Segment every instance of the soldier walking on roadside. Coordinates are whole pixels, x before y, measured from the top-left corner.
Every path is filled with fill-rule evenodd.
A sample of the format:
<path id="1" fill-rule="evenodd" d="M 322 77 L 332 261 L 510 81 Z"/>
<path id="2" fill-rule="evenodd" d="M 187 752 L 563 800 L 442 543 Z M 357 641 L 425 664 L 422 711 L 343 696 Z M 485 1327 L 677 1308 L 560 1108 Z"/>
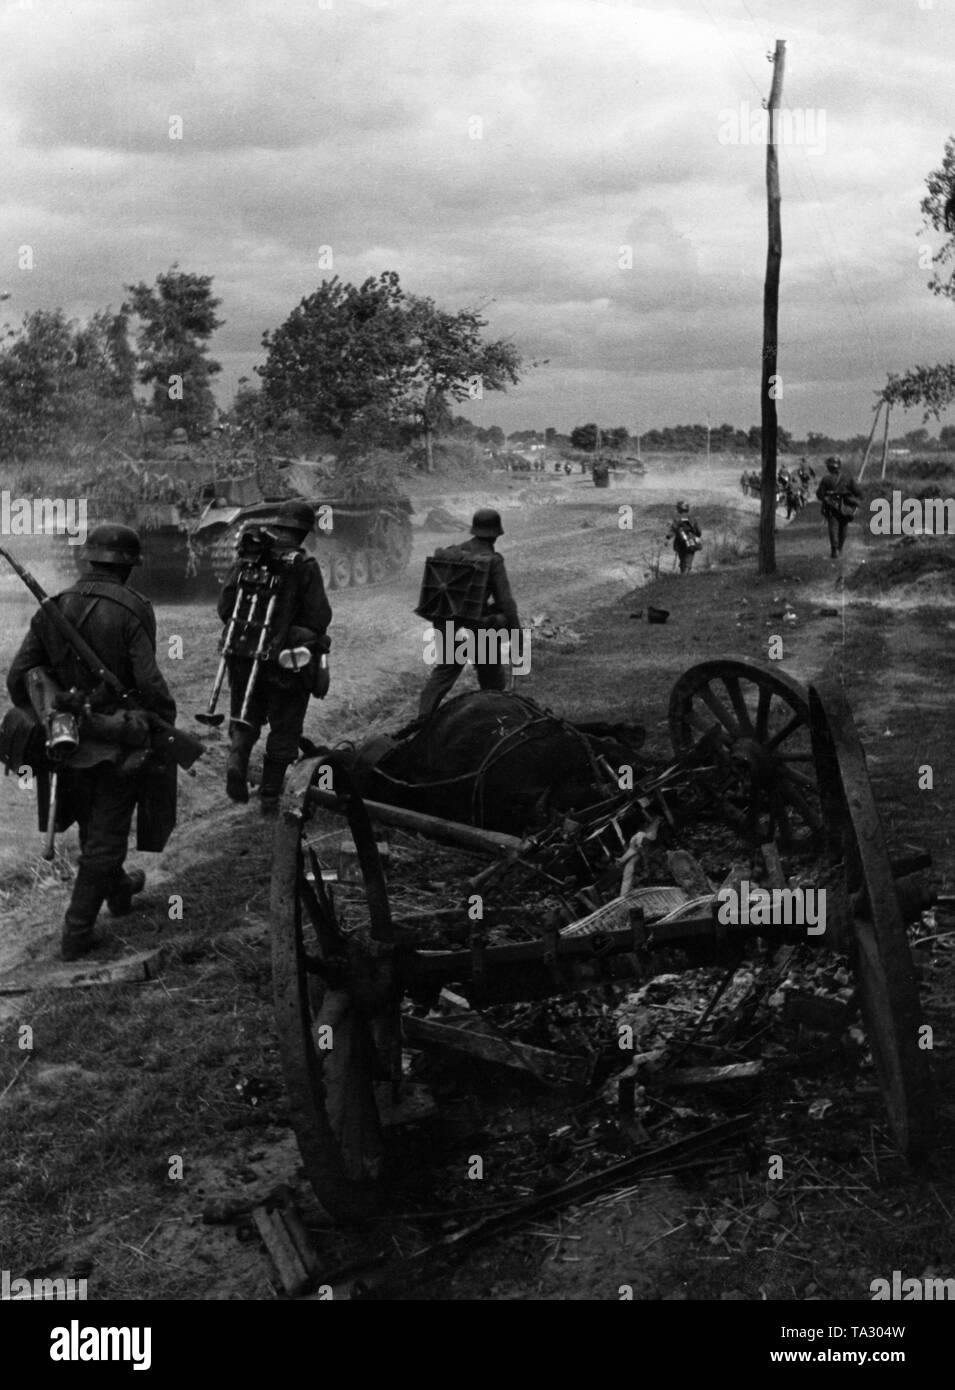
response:
<path id="1" fill-rule="evenodd" d="M 688 573 L 692 568 L 695 553 L 701 548 L 701 531 L 697 522 L 690 517 L 690 505 L 685 501 L 681 500 L 677 502 L 675 514 L 671 522 L 665 539 L 673 539 L 673 547 L 679 563 L 680 574 Z"/>
<path id="2" fill-rule="evenodd" d="M 135 698 L 136 707 L 120 706 L 71 648 L 42 609 L 34 617 L 9 672 L 6 686 L 16 707 L 30 708 L 29 674 L 41 668 L 83 710 L 78 747 L 59 773 L 57 828 L 63 830 L 77 821 L 80 843 L 78 869 L 64 923 L 61 947 L 63 960 L 75 960 L 94 948 L 94 925 L 104 900 L 113 916 L 125 916 L 132 910 L 132 898 L 146 886 L 143 870 L 124 871 L 132 816 L 138 802 L 137 849 L 157 852 L 163 848 L 175 824 L 175 763 L 162 763 L 146 752 L 150 738 L 149 711 L 172 724 L 177 709 L 156 660 L 156 621 L 150 601 L 126 584 L 133 567 L 142 564 L 138 533 L 123 525 L 103 524 L 91 531 L 82 552 L 91 572 L 52 600 L 91 647 L 103 664 Z"/>
<path id="3" fill-rule="evenodd" d="M 495 541 L 504 533 L 500 515 L 495 509 L 483 508 L 474 513 L 471 526 L 471 540 L 446 550 L 464 558 L 489 559 L 488 576 L 481 618 L 474 623 L 460 622 L 457 626 L 475 632 L 482 628 L 506 629 L 512 633 L 520 629 L 517 607 L 511 592 L 503 558 L 494 549 Z M 452 658 L 435 664 L 420 696 L 418 718 L 425 718 L 431 715 L 456 682 L 465 667 Z M 474 661 L 480 689 L 502 691 L 507 689 L 508 667 L 500 661 Z"/>
<path id="4" fill-rule="evenodd" d="M 852 476 L 842 472 L 842 460 L 831 456 L 826 462 L 827 473 L 821 480 L 815 494 L 821 504 L 823 516 L 827 523 L 831 554 L 830 559 L 836 559 L 843 549 L 847 528 L 855 516 L 861 497 L 860 489 Z"/>
<path id="5" fill-rule="evenodd" d="M 270 632 L 244 721 L 240 718 L 253 668 L 259 630 L 240 631 L 227 664 L 230 688 L 230 751 L 227 763 L 226 791 L 231 800 L 245 804 L 249 799 L 248 774 L 250 756 L 265 723 L 269 724 L 259 796 L 262 813 L 276 812 L 287 768 L 298 757 L 299 743 L 310 696 L 324 697 L 328 687 L 327 667 L 321 660 L 331 645 L 326 635 L 332 616 L 318 563 L 301 548 L 314 523 L 314 508 L 301 501 L 282 503 L 273 520 L 241 539 L 237 559 L 220 593 L 216 612 L 227 625 L 234 611 L 240 573 L 251 552 L 277 579 L 277 597 Z"/>

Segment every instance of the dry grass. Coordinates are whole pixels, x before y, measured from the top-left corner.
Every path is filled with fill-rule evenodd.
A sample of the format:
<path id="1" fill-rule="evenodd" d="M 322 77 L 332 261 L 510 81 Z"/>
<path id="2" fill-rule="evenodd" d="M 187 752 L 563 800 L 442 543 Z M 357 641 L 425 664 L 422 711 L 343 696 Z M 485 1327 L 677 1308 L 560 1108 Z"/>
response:
<path id="1" fill-rule="evenodd" d="M 700 557 L 701 569 L 707 570 L 735 565 L 750 557 L 753 552 L 752 545 L 746 536 L 733 531 L 720 530 L 711 533 L 706 537 Z"/>

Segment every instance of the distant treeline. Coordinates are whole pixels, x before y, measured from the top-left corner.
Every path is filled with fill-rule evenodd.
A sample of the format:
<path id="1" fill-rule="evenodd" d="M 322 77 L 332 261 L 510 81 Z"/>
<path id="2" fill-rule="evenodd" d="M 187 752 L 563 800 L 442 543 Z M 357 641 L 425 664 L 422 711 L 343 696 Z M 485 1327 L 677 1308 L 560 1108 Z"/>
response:
<path id="1" fill-rule="evenodd" d="M 595 451 L 646 452 L 706 452 L 708 431 L 706 424 L 690 424 L 651 429 L 634 436 L 624 426 L 599 426 L 592 422 L 576 427 L 567 435 L 553 428 L 520 430 L 507 434 L 497 425 L 482 429 L 459 415 L 453 420 L 452 430 L 460 438 L 472 439 L 493 449 L 524 448 L 534 445 L 591 452 Z M 865 434 L 840 439 L 811 430 L 805 438 L 798 438 L 780 426 L 778 433 L 779 453 L 804 454 L 849 454 L 862 452 L 868 442 Z M 712 453 L 759 453 L 761 449 L 761 428 L 754 424 L 747 431 L 726 423 L 709 429 L 709 447 Z M 932 438 L 923 427 L 889 440 L 890 449 L 905 449 L 912 453 L 940 449 L 955 450 L 955 425 L 942 427 L 938 439 Z M 873 447 L 881 448 L 881 439 Z"/>

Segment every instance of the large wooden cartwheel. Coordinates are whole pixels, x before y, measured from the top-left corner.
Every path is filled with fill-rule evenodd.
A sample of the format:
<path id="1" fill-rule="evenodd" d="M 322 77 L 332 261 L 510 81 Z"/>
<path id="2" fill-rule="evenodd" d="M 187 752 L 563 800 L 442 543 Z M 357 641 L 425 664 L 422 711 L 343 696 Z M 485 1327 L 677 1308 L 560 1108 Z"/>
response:
<path id="1" fill-rule="evenodd" d="M 783 849 L 809 848 L 819 841 L 822 823 L 809 727 L 809 704 L 806 689 L 781 672 L 737 659 L 721 659 L 704 662 L 688 670 L 674 685 L 669 706 L 670 738 L 679 757 L 689 757 L 700 764 L 700 783 L 730 824 L 753 845 L 776 839 Z"/>
<path id="2" fill-rule="evenodd" d="M 867 771 L 864 754 L 848 704 L 838 688 L 821 685 L 809 691 L 812 738 L 825 823 L 826 857 L 841 879 L 839 913 L 847 924 L 860 1006 L 892 1133 L 901 1151 L 915 1162 L 924 1157 L 932 1140 L 933 1112 L 927 1054 L 917 1045 L 921 1014 L 915 974 L 891 863 Z"/>
<path id="3" fill-rule="evenodd" d="M 338 1221 L 366 1219 L 382 1208 L 384 1164 L 381 1118 L 400 1081 L 400 1037 L 397 992 L 393 984 L 392 927 L 385 881 L 370 820 L 341 763 L 331 754 L 301 764 L 292 780 L 276 833 L 271 894 L 273 984 L 281 1060 L 290 1102 L 290 1115 L 310 1182 L 327 1212 Z M 346 883 L 337 878 L 344 815 L 357 853 L 357 868 Z M 329 786 L 339 797 L 339 816 L 315 808 L 308 791 L 316 781 Z"/>

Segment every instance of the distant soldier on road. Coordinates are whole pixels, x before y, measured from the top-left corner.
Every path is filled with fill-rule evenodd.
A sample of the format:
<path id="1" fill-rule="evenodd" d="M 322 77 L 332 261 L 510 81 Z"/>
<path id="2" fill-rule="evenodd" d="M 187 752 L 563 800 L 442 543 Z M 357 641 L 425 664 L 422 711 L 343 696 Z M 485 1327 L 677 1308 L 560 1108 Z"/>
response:
<path id="1" fill-rule="evenodd" d="M 457 625 L 471 631 L 493 628 L 516 632 L 520 627 L 517 607 L 511 592 L 503 558 L 495 550 L 495 542 L 504 532 L 499 512 L 483 507 L 474 513 L 471 526 L 471 539 L 453 548 L 455 555 L 489 558 L 488 577 L 481 618 L 472 624 L 462 622 Z M 464 668 L 464 664 L 452 659 L 435 663 L 419 699 L 418 718 L 425 718 L 431 715 L 454 685 Z M 508 683 L 508 667 L 500 661 L 483 662 L 477 659 L 474 664 L 480 688 L 485 690 L 505 691 Z"/>
<path id="2" fill-rule="evenodd" d="M 41 667 L 83 712 L 79 725 L 79 746 L 59 775 L 57 827 L 62 830 L 77 821 L 80 843 L 78 867 L 62 935 L 62 958 L 72 962 L 94 947 L 94 925 L 104 900 L 113 916 L 125 916 L 132 910 L 132 898 L 146 886 L 143 870 L 124 871 L 132 816 L 138 802 L 137 848 L 157 852 L 163 848 L 175 824 L 175 765 L 162 766 L 146 752 L 150 741 L 149 711 L 172 724 L 177 710 L 156 660 L 156 621 L 150 601 L 126 584 L 133 567 L 142 564 L 138 534 L 124 525 L 103 524 L 91 531 L 82 552 L 91 572 L 53 600 L 107 668 L 135 698 L 138 708 L 122 707 L 83 664 L 41 608 L 34 618 L 9 671 L 6 686 L 15 705 L 23 709 L 31 705 L 28 677 Z"/>
<path id="3" fill-rule="evenodd" d="M 801 458 L 799 467 L 797 471 L 796 475 L 803 490 L 807 496 L 810 483 L 816 476 L 815 471 L 808 463 L 806 458 Z"/>
<path id="4" fill-rule="evenodd" d="M 695 553 L 701 548 L 701 531 L 699 525 L 690 515 L 690 507 L 688 502 L 681 500 L 677 502 L 675 514 L 670 524 L 666 539 L 673 539 L 673 547 L 679 563 L 680 574 L 688 573 L 692 568 Z"/>
<path id="5" fill-rule="evenodd" d="M 861 492 L 854 478 L 842 472 L 842 459 L 831 457 L 826 460 L 827 473 L 821 480 L 815 494 L 821 504 L 823 516 L 827 523 L 831 553 L 829 558 L 836 559 L 843 549 L 847 528 L 855 516 L 861 499 Z"/>
<path id="6" fill-rule="evenodd" d="M 269 726 L 259 793 L 260 807 L 264 815 L 276 812 L 287 768 L 297 757 L 310 695 L 322 698 L 327 689 L 327 672 L 320 659 L 331 647 L 326 634 L 332 615 L 317 562 L 301 548 L 314 523 L 314 510 L 305 502 L 282 503 L 273 520 L 240 542 L 239 555 L 221 591 L 217 607 L 219 618 L 227 625 L 235 607 L 240 570 L 251 549 L 276 577 L 277 597 L 267 645 L 256 678 L 244 723 L 240 718 L 253 667 L 258 631 L 238 632 L 235 654 L 228 661 L 231 703 L 230 748 L 227 764 L 226 792 L 230 799 L 242 803 L 249 801 L 248 771 L 251 754 L 266 721 Z M 308 663 L 296 670 L 296 650 Z"/>
<path id="7" fill-rule="evenodd" d="M 799 512 L 806 500 L 805 495 L 796 475 L 790 475 L 785 487 L 786 520 L 788 521 Z"/>

